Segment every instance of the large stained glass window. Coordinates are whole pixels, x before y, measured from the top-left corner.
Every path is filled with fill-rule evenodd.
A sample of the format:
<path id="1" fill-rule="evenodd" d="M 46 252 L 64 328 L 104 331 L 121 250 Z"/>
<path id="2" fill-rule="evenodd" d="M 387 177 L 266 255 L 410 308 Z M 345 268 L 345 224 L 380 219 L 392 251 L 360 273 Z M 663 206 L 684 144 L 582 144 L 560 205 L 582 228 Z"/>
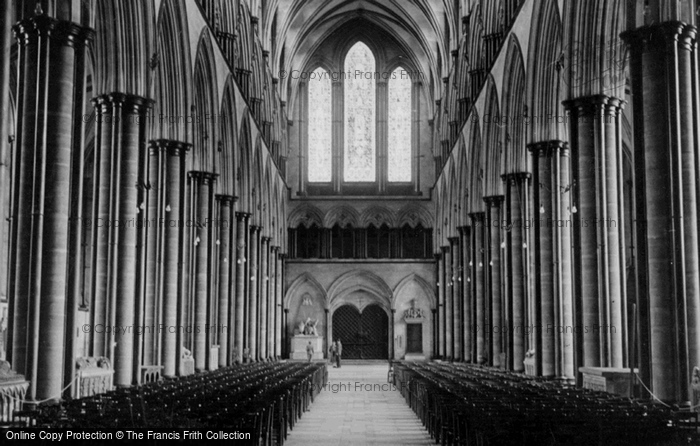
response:
<path id="1" fill-rule="evenodd" d="M 344 71 L 347 73 L 344 84 L 345 99 L 344 104 L 345 119 L 344 181 L 349 182 L 373 182 L 376 178 L 375 135 L 375 97 L 376 93 L 375 68 L 375 60 L 371 50 L 364 44 L 358 41 L 346 55 Z"/>
<path id="2" fill-rule="evenodd" d="M 308 161 L 308 182 L 330 182 L 332 178 L 332 99 L 331 80 L 328 72 L 319 67 L 313 73 L 308 84 Z"/>
<path id="3" fill-rule="evenodd" d="M 411 101 L 412 83 L 408 72 L 401 67 L 397 67 L 393 72 L 388 82 L 388 169 L 387 176 L 389 182 L 410 182 L 412 178 L 411 163 L 411 133 L 412 105 Z"/>

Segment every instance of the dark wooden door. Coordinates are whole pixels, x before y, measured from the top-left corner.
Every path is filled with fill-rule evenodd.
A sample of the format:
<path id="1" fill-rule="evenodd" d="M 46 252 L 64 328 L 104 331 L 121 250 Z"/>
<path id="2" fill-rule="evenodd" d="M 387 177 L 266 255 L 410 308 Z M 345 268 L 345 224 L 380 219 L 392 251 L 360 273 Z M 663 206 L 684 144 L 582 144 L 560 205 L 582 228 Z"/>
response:
<path id="1" fill-rule="evenodd" d="M 333 341 L 340 339 L 343 346 L 342 357 L 346 359 L 388 359 L 388 318 L 385 311 L 377 305 L 368 305 L 361 314 L 353 305 L 343 305 L 334 312 L 332 321 L 333 325 Z"/>
<path id="2" fill-rule="evenodd" d="M 410 323 L 407 326 L 407 340 L 406 353 L 422 353 L 422 324 Z"/>

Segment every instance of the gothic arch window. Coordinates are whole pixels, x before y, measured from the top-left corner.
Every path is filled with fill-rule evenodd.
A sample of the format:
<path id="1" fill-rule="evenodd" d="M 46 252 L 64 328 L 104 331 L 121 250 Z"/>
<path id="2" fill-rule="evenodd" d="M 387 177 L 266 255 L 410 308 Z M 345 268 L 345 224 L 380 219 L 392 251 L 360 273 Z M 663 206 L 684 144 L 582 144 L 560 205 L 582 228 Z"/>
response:
<path id="1" fill-rule="evenodd" d="M 415 92 L 420 80 L 407 57 L 402 60 L 402 65 L 397 65 L 393 56 L 390 61 L 382 51 L 373 51 L 372 42 L 359 40 L 342 49 L 331 59 L 320 59 L 310 63 L 315 69 L 307 73 L 302 101 L 306 123 L 302 128 L 305 133 L 306 156 L 300 158 L 304 193 L 310 195 L 408 195 L 416 193 L 414 186 L 418 179 L 413 128 L 419 112 L 419 102 Z"/>
<path id="2" fill-rule="evenodd" d="M 412 95 L 412 83 L 408 71 L 399 66 L 392 73 L 388 83 L 388 172 L 387 176 L 389 182 L 410 182 L 412 174 L 411 165 Z"/>
<path id="3" fill-rule="evenodd" d="M 331 81 L 329 73 L 320 67 L 313 71 L 313 80 L 309 84 L 309 104 L 313 104 L 309 109 L 309 122 L 314 124 L 309 126 L 308 133 L 308 155 L 309 161 L 308 178 L 309 182 L 330 182 L 332 178 L 332 131 L 331 127 L 332 121 Z"/>
<path id="4" fill-rule="evenodd" d="M 376 145 L 375 140 L 376 122 L 375 118 L 376 104 L 375 59 L 370 49 L 363 42 L 357 42 L 348 52 L 345 59 L 344 72 L 349 74 L 345 80 L 345 98 L 344 102 L 345 120 L 345 143 L 343 173 L 344 182 L 373 182 L 376 178 Z"/>

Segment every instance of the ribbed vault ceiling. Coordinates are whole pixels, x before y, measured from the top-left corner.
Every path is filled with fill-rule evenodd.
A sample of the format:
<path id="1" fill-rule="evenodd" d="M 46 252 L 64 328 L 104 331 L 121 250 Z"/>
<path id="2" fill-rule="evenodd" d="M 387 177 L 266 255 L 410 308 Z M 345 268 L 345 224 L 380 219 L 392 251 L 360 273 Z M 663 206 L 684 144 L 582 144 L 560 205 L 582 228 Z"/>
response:
<path id="1" fill-rule="evenodd" d="M 274 19 L 277 25 L 276 44 L 274 50 L 274 70 L 279 69 L 284 49 L 284 70 L 305 69 L 305 65 L 316 49 L 324 40 L 349 22 L 361 24 L 366 23 L 368 27 L 378 27 L 390 34 L 409 54 L 406 54 L 426 76 L 431 73 L 436 80 L 440 79 L 442 71 L 438 65 L 449 61 L 446 56 L 448 49 L 447 35 L 454 35 L 451 5 L 440 0 L 278 0 L 263 3 L 265 8 L 264 15 L 270 30 Z M 292 82 L 290 86 L 293 93 L 295 86 Z"/>

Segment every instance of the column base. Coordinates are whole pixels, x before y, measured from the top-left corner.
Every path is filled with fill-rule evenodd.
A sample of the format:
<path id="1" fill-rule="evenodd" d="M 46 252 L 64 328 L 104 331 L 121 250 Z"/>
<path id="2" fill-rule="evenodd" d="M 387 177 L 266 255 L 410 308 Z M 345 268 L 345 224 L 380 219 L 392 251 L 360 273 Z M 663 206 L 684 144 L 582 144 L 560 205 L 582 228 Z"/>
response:
<path id="1" fill-rule="evenodd" d="M 630 396 L 630 383 L 636 384 L 636 377 L 629 378 L 631 372 L 629 368 L 593 367 L 578 367 L 583 376 L 583 388 L 606 392 L 622 396 Z M 638 374 L 638 369 L 633 369 L 634 374 Z"/>

